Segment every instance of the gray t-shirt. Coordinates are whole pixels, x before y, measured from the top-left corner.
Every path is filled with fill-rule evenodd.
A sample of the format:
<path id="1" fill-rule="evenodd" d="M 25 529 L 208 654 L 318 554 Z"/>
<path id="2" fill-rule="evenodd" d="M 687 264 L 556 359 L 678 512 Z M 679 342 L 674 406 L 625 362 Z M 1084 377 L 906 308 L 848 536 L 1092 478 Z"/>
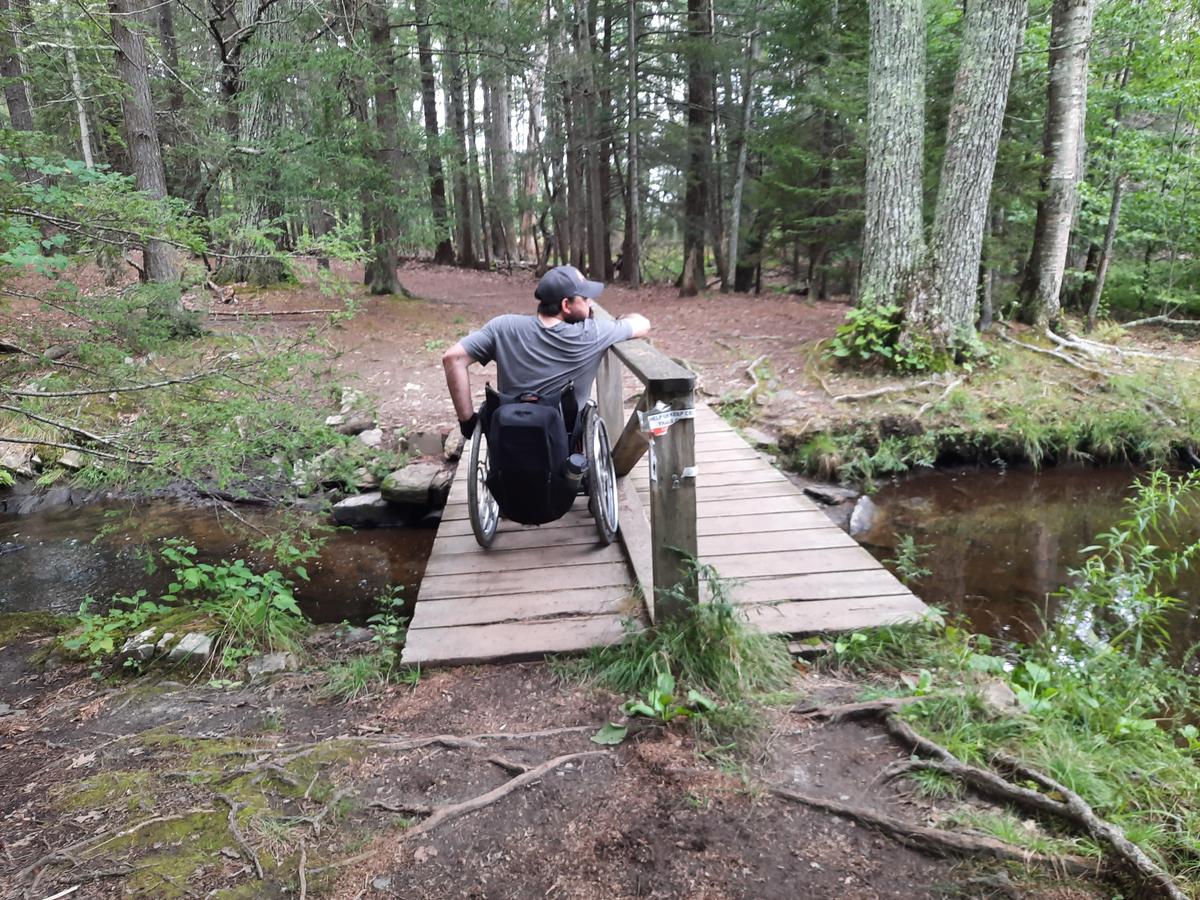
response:
<path id="1" fill-rule="evenodd" d="M 542 326 L 536 315 L 507 314 L 494 318 L 479 330 L 461 339 L 462 346 L 473 359 L 484 365 L 496 360 L 498 389 L 502 393 L 552 393 L 560 391 L 570 382 L 574 382 L 576 395 L 581 403 L 588 398 L 603 352 L 614 344 L 632 338 L 633 327 L 630 321 L 589 319 L 578 323 L 560 322 L 549 328 Z"/>

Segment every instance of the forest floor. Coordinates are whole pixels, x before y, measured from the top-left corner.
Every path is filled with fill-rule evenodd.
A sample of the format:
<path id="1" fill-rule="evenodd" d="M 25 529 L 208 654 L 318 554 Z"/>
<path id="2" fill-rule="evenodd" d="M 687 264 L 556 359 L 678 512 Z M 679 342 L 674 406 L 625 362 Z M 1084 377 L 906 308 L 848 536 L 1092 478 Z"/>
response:
<path id="1" fill-rule="evenodd" d="M 876 723 L 823 724 L 788 704 L 768 711 L 767 729 L 752 744 L 713 749 L 682 728 L 651 730 L 615 748 L 589 742 L 625 698 L 563 680 L 545 663 L 425 671 L 415 685 L 380 688 L 349 702 L 322 699 L 323 667 L 358 651 L 327 634 L 305 670 L 246 686 L 216 684 L 178 672 L 117 685 L 96 681 L 80 666 L 41 668 L 29 660 L 50 638 L 29 633 L 0 635 L 0 887 L 13 897 L 320 897 L 821 898 L 1032 897 L 1065 900 L 1112 896 L 1105 886 L 1024 869 L 936 858 L 852 821 L 771 795 L 772 785 L 924 825 L 952 821 L 977 799 L 927 799 L 907 783 L 880 780 L 882 767 L 908 754 Z M 847 310 L 843 302 L 815 302 L 780 294 L 679 299 L 669 286 L 630 291 L 613 285 L 601 300 L 612 313 L 639 311 L 652 320 L 654 343 L 698 371 L 702 398 L 740 397 L 758 379 L 767 383 L 755 423 L 782 432 L 857 413 L 835 403 L 814 370 L 816 342 L 831 336 Z M 381 424 L 424 430 L 454 425 L 439 360 L 443 348 L 496 313 L 532 311 L 533 275 L 472 272 L 410 264 L 400 274 L 413 298 L 363 298 L 361 312 L 331 333 L 338 378 L 377 397 Z M 337 306 L 312 285 L 264 290 L 238 288 L 225 311 L 274 312 Z M 870 686 L 798 665 L 795 689 L 807 706 L 850 702 Z M 219 327 L 273 335 L 304 329 L 310 316 L 221 319 Z M 873 381 L 838 376 L 834 393 Z M 455 817 L 446 810 L 474 797 L 479 807 Z"/>

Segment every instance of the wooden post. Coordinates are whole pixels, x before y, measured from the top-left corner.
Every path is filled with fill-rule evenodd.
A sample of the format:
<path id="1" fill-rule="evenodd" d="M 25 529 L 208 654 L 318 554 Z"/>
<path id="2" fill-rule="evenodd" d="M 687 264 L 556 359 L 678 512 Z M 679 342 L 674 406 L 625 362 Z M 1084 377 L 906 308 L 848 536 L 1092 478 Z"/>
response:
<path id="1" fill-rule="evenodd" d="M 650 499 L 655 609 L 659 617 L 677 619 L 687 616 L 698 602 L 698 583 L 688 564 L 697 557 L 695 439 L 694 419 L 684 417 L 671 425 L 665 434 L 653 438 L 651 466 Z M 652 380 L 647 383 L 647 407 L 652 411 L 661 403 L 671 410 L 694 410 L 693 384 L 681 389 Z"/>
<path id="2" fill-rule="evenodd" d="M 605 423 L 611 445 L 615 445 L 624 423 L 623 394 L 621 380 L 621 364 L 611 349 L 602 358 L 595 381 L 595 396 L 600 414 Z"/>

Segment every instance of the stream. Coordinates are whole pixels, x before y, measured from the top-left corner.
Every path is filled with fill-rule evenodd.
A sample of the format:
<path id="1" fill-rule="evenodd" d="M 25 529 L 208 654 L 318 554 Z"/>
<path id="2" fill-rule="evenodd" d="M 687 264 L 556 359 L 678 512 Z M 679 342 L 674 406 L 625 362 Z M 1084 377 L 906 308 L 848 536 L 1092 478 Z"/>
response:
<path id="1" fill-rule="evenodd" d="M 1053 594 L 1069 581 L 1068 570 L 1083 564 L 1082 549 L 1119 520 L 1139 472 L 1128 468 L 1098 468 L 1079 465 L 1034 470 L 943 470 L 908 477 L 885 486 L 870 498 L 877 507 L 869 527 L 855 537 L 894 572 L 895 547 L 902 535 L 911 535 L 924 550 L 918 562 L 933 573 L 911 587 L 926 603 L 966 616 L 975 632 L 1027 642 L 1041 631 L 1043 621 L 1052 620 L 1059 604 Z M 1186 603 L 1171 621 L 1172 653 L 1177 657 L 1200 638 L 1200 610 L 1195 609 L 1200 593 L 1200 570 L 1183 573 L 1173 593 Z M 1200 536 L 1200 516 L 1180 525 L 1180 536 L 1193 540 Z"/>
<path id="2" fill-rule="evenodd" d="M 933 572 L 912 587 L 925 602 L 966 616 L 973 629 L 998 638 L 1029 641 L 1056 612 L 1054 593 L 1069 580 L 1068 570 L 1082 563 L 1081 549 L 1116 522 L 1138 472 L 1132 469 L 1065 466 L 1040 471 L 963 469 L 918 474 L 886 485 L 870 498 L 876 509 L 869 527 L 856 538 L 895 572 L 895 549 L 901 537 L 910 534 L 923 549 L 918 562 Z M 21 517 L 0 516 L 0 613 L 33 610 L 73 614 L 87 595 L 102 601 L 146 587 L 153 598 L 166 589 L 170 573 L 163 570 L 147 575 L 144 551 L 165 537 L 184 537 L 199 547 L 202 562 L 241 558 L 264 568 L 263 560 L 248 548 L 258 537 L 221 510 L 157 501 L 59 509 Z M 306 565 L 311 580 L 295 585 L 300 606 L 315 622 L 362 622 L 374 612 L 374 599 L 393 585 L 401 586 L 409 603 L 414 602 L 436 530 L 412 527 L 333 531 L 319 558 Z M 1200 614 L 1193 608 L 1200 595 L 1200 570 L 1186 573 L 1174 590 L 1187 604 L 1171 621 L 1176 655 L 1200 639 Z M 239 515 L 264 526 L 277 524 L 279 513 L 239 510 Z M 1183 534 L 1200 535 L 1200 517 Z"/>
<path id="3" fill-rule="evenodd" d="M 183 537 L 199 547 L 198 561 L 212 563 L 243 558 L 259 572 L 269 566 L 251 547 L 261 537 L 221 510 L 157 501 L 139 504 L 102 504 L 54 510 L 20 517 L 0 515 L 0 612 L 45 611 L 62 614 L 77 613 L 82 600 L 90 595 L 106 606 L 109 598 L 147 588 L 149 597 L 156 598 L 169 584 L 170 572 L 161 567 L 154 574 L 147 574 L 144 551 L 166 537 Z M 405 600 L 414 602 L 436 530 L 416 527 L 332 531 L 319 557 L 306 564 L 309 581 L 296 580 L 296 598 L 303 611 L 317 623 L 348 621 L 360 624 L 375 611 L 374 599 L 394 585 L 402 587 Z M 279 512 L 238 510 L 238 515 L 262 528 L 278 523 Z"/>

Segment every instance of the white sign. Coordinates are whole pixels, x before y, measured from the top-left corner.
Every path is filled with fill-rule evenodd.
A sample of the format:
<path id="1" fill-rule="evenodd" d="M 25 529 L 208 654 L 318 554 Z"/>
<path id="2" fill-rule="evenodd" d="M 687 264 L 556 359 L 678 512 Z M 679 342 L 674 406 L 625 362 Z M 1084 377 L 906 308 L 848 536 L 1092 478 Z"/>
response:
<path id="1" fill-rule="evenodd" d="M 679 421 L 694 419 L 695 408 L 674 409 L 640 414 L 643 430 L 654 436 L 660 436 L 666 433 L 670 426 Z"/>

